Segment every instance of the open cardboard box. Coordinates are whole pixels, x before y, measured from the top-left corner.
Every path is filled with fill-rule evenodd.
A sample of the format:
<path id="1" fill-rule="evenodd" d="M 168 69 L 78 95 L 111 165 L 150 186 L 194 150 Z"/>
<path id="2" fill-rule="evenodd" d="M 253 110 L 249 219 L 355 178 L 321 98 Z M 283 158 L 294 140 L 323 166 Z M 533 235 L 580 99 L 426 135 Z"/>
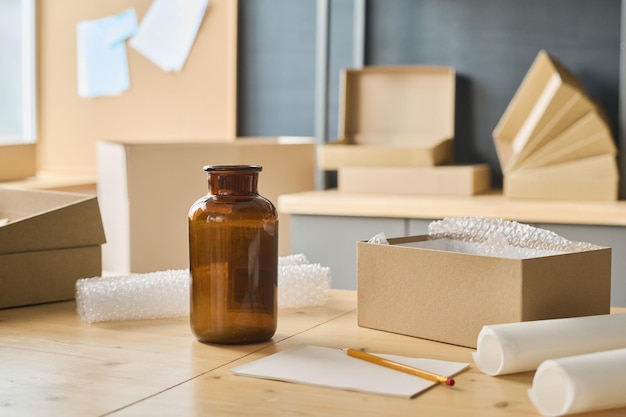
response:
<path id="1" fill-rule="evenodd" d="M 445 195 L 459 195 L 463 196 L 479 194 L 486 192 L 491 189 L 491 171 L 488 164 L 476 164 L 472 165 L 446 165 L 431 167 L 339 167 L 338 172 L 338 190 L 344 192 L 390 194 Z"/>
<path id="2" fill-rule="evenodd" d="M 11 189 L 0 188 L 0 217 L 9 221 L 0 227 L 0 308 L 72 299 L 75 294 L 75 283 L 77 279 L 102 275 L 101 246 L 105 241 L 105 237 L 96 196 L 57 192 Z"/>
<path id="3" fill-rule="evenodd" d="M 339 138 L 336 142 L 320 146 L 318 152 L 318 164 L 321 169 L 332 170 L 345 166 L 432 166 L 450 162 L 453 157 L 455 90 L 455 70 L 450 67 L 424 66 L 373 66 L 360 69 L 346 69 L 341 72 L 341 95 Z"/>
<path id="4" fill-rule="evenodd" d="M 144 273 L 170 269 L 189 268 L 188 229 L 188 210 L 195 201 L 208 193 L 207 175 L 203 170 L 204 165 L 219 164 L 250 164 L 261 165 L 263 169 L 259 176 L 259 193 L 277 205 L 278 195 L 315 190 L 315 142 L 310 138 L 242 138 L 229 142 L 192 141 L 188 142 L 161 142 L 103 141 L 98 144 L 98 195 L 108 242 L 103 247 L 103 270 L 117 273 Z M 290 255 L 289 228 L 289 216 L 279 212 L 279 251 L 281 255 Z"/>
<path id="5" fill-rule="evenodd" d="M 484 256 L 433 249 L 437 241 L 423 235 L 389 239 L 389 245 L 357 242 L 358 310 L 358 324 L 365 327 L 475 348 L 478 334 L 483 325 L 544 319 L 603 314 L 608 314 L 610 310 L 611 248 L 523 259 L 514 259 Z"/>

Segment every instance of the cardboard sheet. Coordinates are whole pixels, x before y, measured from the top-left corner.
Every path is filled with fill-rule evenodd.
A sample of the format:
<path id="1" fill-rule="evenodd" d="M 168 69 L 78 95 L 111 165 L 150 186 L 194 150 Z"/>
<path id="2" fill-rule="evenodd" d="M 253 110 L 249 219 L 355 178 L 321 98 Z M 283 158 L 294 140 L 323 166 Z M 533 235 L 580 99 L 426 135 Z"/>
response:
<path id="1" fill-rule="evenodd" d="M 301 345 L 232 369 L 236 375 L 270 379 L 379 394 L 411 398 L 438 383 L 390 369 L 349 356 L 340 349 L 305 345 Z M 377 354 L 378 356 L 435 373 L 450 377 L 467 368 L 470 364 L 429 359 L 412 358 L 393 355 Z"/>

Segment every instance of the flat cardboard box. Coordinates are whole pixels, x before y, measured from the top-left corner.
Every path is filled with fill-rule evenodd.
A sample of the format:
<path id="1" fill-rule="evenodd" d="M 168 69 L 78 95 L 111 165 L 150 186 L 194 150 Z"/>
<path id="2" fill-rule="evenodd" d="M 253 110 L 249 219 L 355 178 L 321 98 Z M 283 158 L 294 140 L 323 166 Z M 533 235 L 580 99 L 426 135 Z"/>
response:
<path id="1" fill-rule="evenodd" d="M 452 161 L 453 155 L 455 92 L 455 70 L 450 67 L 426 66 L 373 66 L 360 69 L 346 69 L 341 72 L 341 93 L 339 137 L 337 141 L 320 147 L 318 155 L 318 164 L 321 169 L 332 170 L 345 166 L 429 166 L 438 165 Z"/>
<path id="2" fill-rule="evenodd" d="M 188 210 L 195 201 L 208 193 L 207 176 L 202 167 L 212 164 L 256 164 L 264 167 L 259 176 L 259 193 L 277 205 L 278 195 L 315 190 L 315 142 L 310 138 L 242 138 L 229 142 L 194 141 L 183 143 L 139 143 L 119 141 L 103 141 L 98 144 L 98 194 L 108 243 L 103 246 L 103 270 L 117 273 L 144 273 L 170 269 L 189 268 L 188 231 Z M 289 215 L 279 213 L 279 254 L 290 255 L 289 232 Z"/>
<path id="3" fill-rule="evenodd" d="M 431 167 L 342 167 L 338 169 L 338 190 L 343 192 L 389 194 L 444 195 L 453 195 L 466 196 L 480 194 L 488 191 L 491 187 L 491 171 L 488 164 L 476 164 L 472 165 L 446 165 Z"/>
<path id="4" fill-rule="evenodd" d="M 594 109 L 586 114 L 548 142 L 534 151 L 519 162 L 517 170 L 555 165 L 590 157 L 602 155 L 617 156 L 617 149 L 605 118 L 599 109 Z"/>
<path id="5" fill-rule="evenodd" d="M 0 308 L 72 299 L 75 293 L 74 286 L 77 279 L 101 275 L 101 246 L 105 241 L 105 237 L 96 196 L 60 192 L 10 189 L 0 188 L 0 218 L 8 219 L 8 223 L 0 227 Z"/>
<path id="6" fill-rule="evenodd" d="M 358 308 L 358 325 L 365 327 L 474 348 L 482 325 L 534 320 L 602 314 L 609 314 L 610 308 L 611 248 L 601 248 L 587 251 L 524 259 L 511 259 L 476 255 L 429 249 L 428 235 L 388 239 L 389 245 L 357 242 Z M 406 244 L 421 245 L 426 247 L 411 247 Z"/>
<path id="7" fill-rule="evenodd" d="M 517 170 L 504 174 L 503 191 L 504 196 L 511 199 L 575 201 L 617 201 L 619 193 L 619 177 L 616 160 L 613 155 L 608 154 L 570 161 L 562 164 L 528 169 Z"/>
<path id="8" fill-rule="evenodd" d="M 617 149 L 605 116 L 601 108 L 589 98 L 579 81 L 560 63 L 545 51 L 540 51 L 495 129 L 493 135 L 500 164 L 504 173 L 503 193 L 506 197 L 518 199 L 547 200 L 615 201 L 618 197 L 619 176 L 617 158 Z"/>

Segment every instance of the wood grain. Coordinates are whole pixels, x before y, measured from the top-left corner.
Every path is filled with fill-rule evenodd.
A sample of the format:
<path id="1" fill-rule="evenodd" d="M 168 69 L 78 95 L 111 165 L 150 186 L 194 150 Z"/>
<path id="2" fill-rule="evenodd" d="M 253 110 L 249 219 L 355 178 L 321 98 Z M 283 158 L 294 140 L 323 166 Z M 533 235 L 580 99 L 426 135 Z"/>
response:
<path id="1" fill-rule="evenodd" d="M 30 416 L 34 415 L 189 416 L 203 415 L 242 416 L 254 415 L 303 416 L 333 415 L 340 416 L 404 416 L 408 415 L 467 416 L 538 416 L 527 396 L 533 373 L 526 373 L 497 378 L 484 375 L 473 364 L 470 349 L 363 328 L 357 325 L 356 292 L 333 290 L 329 302 L 323 307 L 280 310 L 278 331 L 272 341 L 262 344 L 231 346 L 208 345 L 195 341 L 191 335 L 186 318 L 105 323 L 94 325 L 82 323 L 75 311 L 75 303 L 67 302 L 20 308 L 0 310 L 0 408 L 2 416 Z M 469 362 L 471 369 L 456 376 L 455 387 L 436 387 L 411 400 L 237 376 L 230 372 L 230 368 L 299 344 L 307 344 L 339 348 L 347 346 L 374 351 L 410 356 Z M 626 409 L 617 409 L 593 415 L 604 417 L 622 416 Z"/>

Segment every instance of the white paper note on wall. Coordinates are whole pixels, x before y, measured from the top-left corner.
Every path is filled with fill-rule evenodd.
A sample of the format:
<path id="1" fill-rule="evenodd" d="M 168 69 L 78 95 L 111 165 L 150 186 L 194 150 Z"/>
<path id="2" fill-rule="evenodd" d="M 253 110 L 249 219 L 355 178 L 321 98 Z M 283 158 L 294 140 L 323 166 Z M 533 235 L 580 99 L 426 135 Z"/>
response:
<path id="1" fill-rule="evenodd" d="M 140 25 L 138 32 L 129 42 L 132 47 L 166 72 L 176 72 L 182 69 L 187 59 L 209 4 L 209 0 L 154 0 Z"/>
<path id="2" fill-rule="evenodd" d="M 135 33 L 138 27 L 136 15 L 134 9 L 129 9 L 119 14 L 101 19 L 78 22 L 77 27 L 77 65 L 78 93 L 80 97 L 93 97 L 113 95 L 117 95 L 129 89 L 130 85 L 129 73 L 125 41 Z"/>

